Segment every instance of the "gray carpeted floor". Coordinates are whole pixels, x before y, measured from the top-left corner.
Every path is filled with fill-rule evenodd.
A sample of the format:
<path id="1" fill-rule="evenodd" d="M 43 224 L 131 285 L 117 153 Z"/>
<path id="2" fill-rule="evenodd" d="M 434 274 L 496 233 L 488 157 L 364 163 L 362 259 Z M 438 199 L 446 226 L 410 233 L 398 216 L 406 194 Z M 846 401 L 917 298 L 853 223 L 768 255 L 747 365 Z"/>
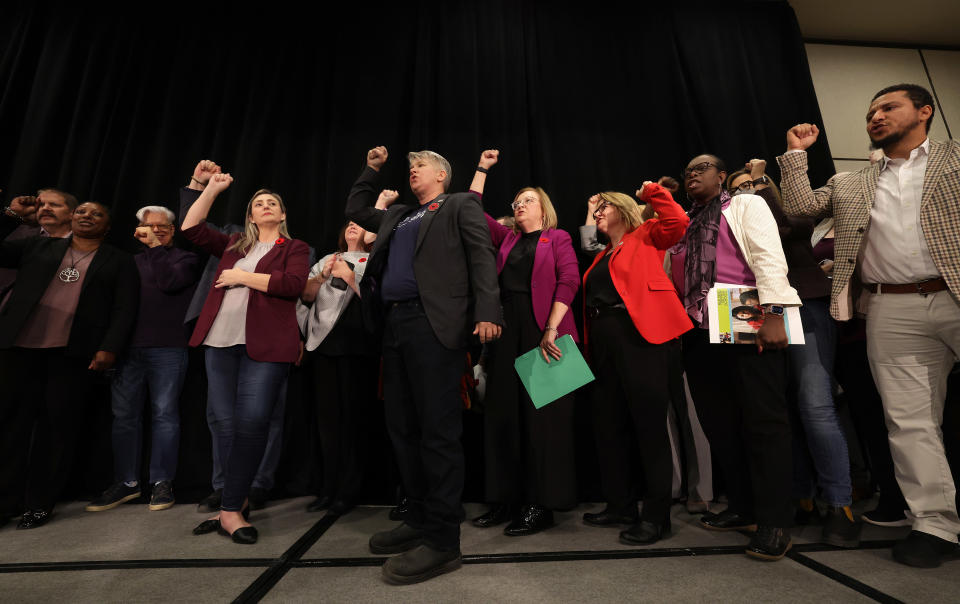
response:
<path id="1" fill-rule="evenodd" d="M 617 530 L 583 526 L 580 514 L 600 508 L 586 503 L 574 511 L 557 514 L 557 526 L 532 537 L 506 538 L 500 528 L 478 529 L 467 522 L 462 526 L 463 569 L 418 585 L 397 587 L 382 582 L 379 566 L 384 558 L 370 555 L 365 543 L 373 532 L 394 526 L 383 507 L 360 507 L 339 518 L 303 512 L 309 498 L 275 501 L 251 517 L 262 537 L 255 546 L 240 546 L 216 534 L 194 537 L 190 530 L 206 517 L 189 504 L 161 512 L 149 512 L 144 505 L 125 505 L 105 513 L 86 513 L 81 502 L 60 506 L 53 522 L 33 531 L 15 531 L 13 523 L 0 530 L 0 602 L 77 602 L 230 601 L 240 597 L 277 602 L 531 602 L 854 602 L 859 601 L 960 602 L 960 560 L 953 560 L 934 570 L 911 569 L 891 561 L 888 542 L 903 537 L 909 529 L 886 529 L 865 525 L 861 549 L 844 551 L 818 544 L 819 526 L 793 529 L 794 548 L 788 558 L 776 563 L 757 562 L 741 554 L 748 537 L 742 534 L 706 532 L 680 505 L 673 508 L 673 535 L 647 548 L 631 548 L 617 543 Z M 466 504 L 468 518 L 483 512 L 483 506 Z"/>

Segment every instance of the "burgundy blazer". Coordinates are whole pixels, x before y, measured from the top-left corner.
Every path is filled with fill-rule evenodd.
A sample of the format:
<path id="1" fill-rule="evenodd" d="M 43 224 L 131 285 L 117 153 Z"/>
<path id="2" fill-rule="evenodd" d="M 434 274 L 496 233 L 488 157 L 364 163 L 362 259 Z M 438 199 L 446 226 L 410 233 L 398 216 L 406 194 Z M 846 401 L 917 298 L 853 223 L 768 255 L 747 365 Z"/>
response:
<path id="1" fill-rule="evenodd" d="M 246 350 L 252 360 L 264 362 L 296 362 L 299 355 L 300 331 L 296 315 L 296 303 L 305 286 L 309 271 L 309 245 L 293 238 L 279 242 L 258 262 L 255 272 L 271 274 L 266 294 L 250 288 L 246 319 Z M 237 251 L 226 249 L 240 237 L 240 233 L 224 234 L 203 222 L 183 231 L 184 236 L 211 254 L 220 258 L 214 283 L 223 270 L 231 268 L 244 256 Z M 190 346 L 198 346 L 202 344 L 219 311 L 226 290 L 211 286 L 190 341 Z"/>
<path id="2" fill-rule="evenodd" d="M 551 228 L 542 232 L 536 247 L 531 278 L 531 294 L 534 317 L 541 331 L 545 328 L 553 302 L 558 301 L 570 307 L 578 289 L 580 281 L 577 258 L 570 237 L 565 231 Z M 520 233 L 500 224 L 488 214 L 485 214 L 493 244 L 498 248 L 497 257 L 497 268 L 498 274 L 502 271 L 510 252 L 520 238 Z M 557 327 L 558 337 L 569 333 L 575 341 L 579 342 L 578 332 L 572 310 L 568 310 Z"/>

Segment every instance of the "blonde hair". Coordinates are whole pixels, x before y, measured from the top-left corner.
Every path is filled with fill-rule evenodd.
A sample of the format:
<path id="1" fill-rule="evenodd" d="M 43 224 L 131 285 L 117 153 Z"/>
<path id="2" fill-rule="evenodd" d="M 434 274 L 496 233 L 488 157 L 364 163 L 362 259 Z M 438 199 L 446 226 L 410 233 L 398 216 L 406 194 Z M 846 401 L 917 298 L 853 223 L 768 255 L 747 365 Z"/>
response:
<path id="1" fill-rule="evenodd" d="M 613 207 L 619 212 L 621 219 L 627 226 L 627 230 L 630 231 L 641 225 L 644 221 L 641 213 L 641 209 L 635 199 L 625 194 L 617 192 L 604 192 L 599 194 L 601 201 L 600 203 L 606 202 Z"/>
<path id="2" fill-rule="evenodd" d="M 557 214 L 548 194 L 540 187 L 524 187 L 515 195 L 514 202 L 523 194 L 527 192 L 533 192 L 539 197 L 543 217 L 542 220 L 542 230 L 557 228 L 558 224 Z M 515 232 L 519 232 L 519 228 L 515 223 L 512 225 Z"/>
<path id="3" fill-rule="evenodd" d="M 261 189 L 255 192 L 248 203 L 245 215 L 244 231 L 235 243 L 227 248 L 228 251 L 238 251 L 245 256 L 250 250 L 259 240 L 259 227 L 250 220 L 252 213 L 252 206 L 256 198 L 261 195 L 269 195 L 278 201 L 281 211 L 286 215 L 286 207 L 280 195 L 268 189 Z M 286 225 L 286 220 L 284 219 L 279 226 L 280 235 L 286 238 L 291 238 Z"/>

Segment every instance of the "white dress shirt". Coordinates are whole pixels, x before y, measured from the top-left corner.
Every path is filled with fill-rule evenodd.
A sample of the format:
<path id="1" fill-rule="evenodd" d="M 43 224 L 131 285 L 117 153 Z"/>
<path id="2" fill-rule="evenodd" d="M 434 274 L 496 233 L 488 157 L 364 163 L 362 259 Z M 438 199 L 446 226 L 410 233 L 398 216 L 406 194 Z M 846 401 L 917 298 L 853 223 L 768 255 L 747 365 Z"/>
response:
<path id="1" fill-rule="evenodd" d="M 927 138 L 923 144 L 912 150 L 908 159 L 892 159 L 885 156 L 880 160 L 881 164 L 869 225 L 859 257 L 862 282 L 867 283 L 882 283 L 895 284 L 914 283 L 941 276 L 934 263 L 925 240 L 920 223 L 920 206 L 930 142 Z"/>

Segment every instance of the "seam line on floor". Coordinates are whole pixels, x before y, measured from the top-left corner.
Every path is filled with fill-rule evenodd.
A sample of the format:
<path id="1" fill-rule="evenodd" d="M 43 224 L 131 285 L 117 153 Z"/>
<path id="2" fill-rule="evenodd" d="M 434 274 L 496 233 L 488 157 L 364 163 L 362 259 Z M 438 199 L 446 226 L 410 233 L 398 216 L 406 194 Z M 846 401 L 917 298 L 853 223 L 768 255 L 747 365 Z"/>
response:
<path id="1" fill-rule="evenodd" d="M 837 570 L 820 562 L 810 558 L 796 551 L 787 552 L 787 558 L 800 564 L 857 592 L 878 602 L 886 604 L 904 604 L 902 601 Z"/>

